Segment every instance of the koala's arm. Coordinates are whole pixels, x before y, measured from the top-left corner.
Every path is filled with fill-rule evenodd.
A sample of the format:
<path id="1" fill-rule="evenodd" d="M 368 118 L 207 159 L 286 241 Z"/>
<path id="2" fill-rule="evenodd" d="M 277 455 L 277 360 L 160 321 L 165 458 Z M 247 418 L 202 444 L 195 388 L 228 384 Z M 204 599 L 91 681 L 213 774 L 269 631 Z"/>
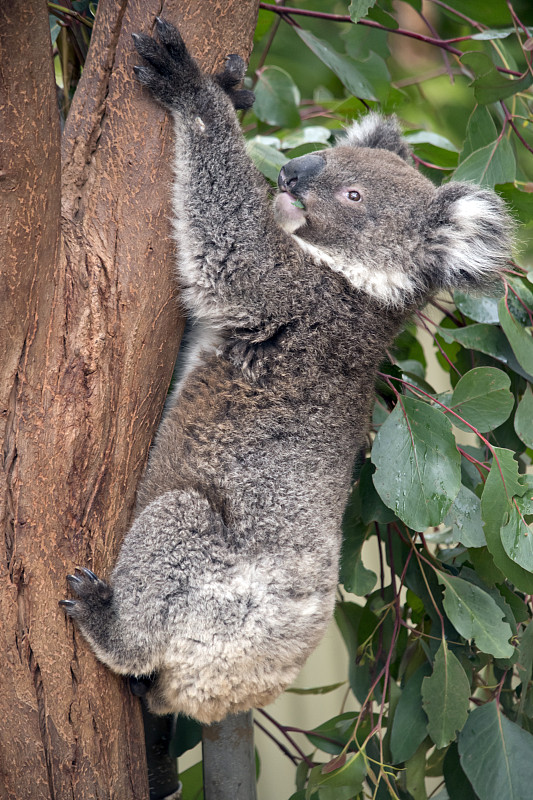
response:
<path id="1" fill-rule="evenodd" d="M 203 73 L 189 53 L 178 31 L 163 20 L 158 19 L 156 25 L 160 43 L 145 35 L 134 35 L 135 46 L 148 65 L 135 68 L 136 76 L 172 114 L 176 138 L 175 179 L 173 195 L 175 217 L 174 226 L 178 246 L 179 276 L 185 303 L 194 314 L 213 323 L 248 326 L 285 314 L 289 293 L 280 291 L 280 272 L 290 269 L 289 242 L 274 221 L 266 183 L 249 158 L 234 109 L 249 107 L 253 101 L 253 93 L 238 88 L 246 67 L 240 56 L 229 56 L 224 71 L 213 77 Z"/>

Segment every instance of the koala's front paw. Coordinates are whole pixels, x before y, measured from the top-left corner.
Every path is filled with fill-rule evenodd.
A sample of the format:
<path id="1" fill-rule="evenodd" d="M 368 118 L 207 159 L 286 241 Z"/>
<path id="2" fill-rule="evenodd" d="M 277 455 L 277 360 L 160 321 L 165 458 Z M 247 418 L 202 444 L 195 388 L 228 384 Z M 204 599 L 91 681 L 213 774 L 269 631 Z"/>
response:
<path id="1" fill-rule="evenodd" d="M 190 55 L 180 34 L 176 28 L 161 18 L 156 18 L 156 27 L 160 44 L 148 35 L 142 34 L 132 34 L 135 46 L 139 54 L 147 61 L 149 66 L 134 66 L 134 71 L 140 83 L 148 87 L 152 92 L 157 100 L 167 107 L 173 107 L 189 92 L 197 87 L 201 77 L 201 72 L 197 64 Z"/>
<path id="2" fill-rule="evenodd" d="M 232 54 L 227 57 L 224 70 L 214 76 L 216 81 L 229 97 L 237 110 L 246 110 L 252 107 L 255 99 L 255 95 L 252 91 L 238 88 L 242 82 L 246 71 L 246 65 L 243 59 L 237 54 Z"/>
<path id="3" fill-rule="evenodd" d="M 74 618 L 81 623 L 86 622 L 95 614 L 101 614 L 102 610 L 108 607 L 112 599 L 113 591 L 109 584 L 101 580 L 90 570 L 86 568 L 76 568 L 74 575 L 67 575 L 67 580 L 73 592 L 79 598 L 75 600 L 60 600 L 59 604 L 69 616 Z"/>

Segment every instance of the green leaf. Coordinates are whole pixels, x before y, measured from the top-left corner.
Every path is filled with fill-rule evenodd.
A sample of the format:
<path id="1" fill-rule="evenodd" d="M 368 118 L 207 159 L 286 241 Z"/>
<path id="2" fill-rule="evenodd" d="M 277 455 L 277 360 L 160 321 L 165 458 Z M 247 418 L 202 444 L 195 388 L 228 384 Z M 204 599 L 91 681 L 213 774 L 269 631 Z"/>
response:
<path id="1" fill-rule="evenodd" d="M 323 686 L 308 688 L 300 688 L 292 687 L 285 690 L 287 693 L 291 693 L 299 695 L 321 695 L 330 693 L 342 686 L 347 682 L 343 681 L 338 683 Z"/>
<path id="2" fill-rule="evenodd" d="M 438 331 L 446 342 L 453 341 L 458 342 L 466 348 L 476 350 L 491 356 L 507 365 L 515 372 L 527 379 L 531 377 L 519 364 L 506 337 L 500 328 L 491 325 L 474 323 L 463 328 L 452 329 L 439 326 Z"/>
<path id="3" fill-rule="evenodd" d="M 306 800 L 317 794 L 320 800 L 350 800 L 362 790 L 363 782 L 367 770 L 363 754 L 360 752 L 353 755 L 348 755 L 343 765 L 332 771 L 323 771 L 331 769 L 332 763 L 324 765 L 318 765 L 311 770 L 306 793 Z"/>
<path id="4" fill-rule="evenodd" d="M 519 652 L 517 665 L 518 676 L 521 683 L 521 691 L 518 712 L 518 721 L 523 713 L 527 694 L 533 690 L 529 685 L 533 671 L 533 625 L 531 619 L 523 632 L 520 639 Z"/>
<path id="5" fill-rule="evenodd" d="M 418 131 L 413 133 L 408 134 L 404 137 L 414 148 L 415 154 L 424 160 L 434 163 L 444 168 L 456 168 L 458 160 L 458 149 L 454 144 L 444 137 L 433 132 L 427 131 Z"/>
<path id="6" fill-rule="evenodd" d="M 461 664 L 455 655 L 448 648 L 446 642 L 442 641 L 435 657 L 432 676 L 424 678 L 422 685 L 422 695 L 423 707 L 428 719 L 427 731 L 438 749 L 442 748 L 455 739 L 456 733 L 462 729 L 468 717 L 470 690 L 470 683 Z"/>
<path id="7" fill-rule="evenodd" d="M 359 715 L 355 712 L 344 712 L 323 723 L 312 730 L 307 732 L 306 736 L 312 745 L 324 752 L 334 755 L 338 755 L 344 748 L 352 738 Z M 356 737 L 358 745 L 361 745 L 370 731 L 370 720 L 366 717 L 358 726 Z"/>
<path id="8" fill-rule="evenodd" d="M 449 800 L 478 800 L 460 764 L 457 743 L 452 743 L 446 752 L 443 764 L 443 773 L 446 789 L 449 796 Z"/>
<path id="9" fill-rule="evenodd" d="M 332 131 L 322 126 L 309 126 L 293 132 L 282 139 L 281 144 L 282 149 L 286 150 L 295 148 L 305 144 L 314 143 L 318 143 L 327 144 L 332 134 Z"/>
<path id="10" fill-rule="evenodd" d="M 372 100 L 376 100 L 372 87 L 365 77 L 359 72 L 354 62 L 348 57 L 335 51 L 327 42 L 316 37 L 310 32 L 302 28 L 294 28 L 296 33 L 322 62 L 328 66 L 351 93 L 358 97 Z"/>
<path id="11" fill-rule="evenodd" d="M 467 486 L 462 485 L 444 521 L 445 524 L 452 527 L 453 540 L 459 542 L 467 547 L 479 548 L 485 546 L 486 542 L 481 515 L 481 504 L 479 499 Z"/>
<path id="12" fill-rule="evenodd" d="M 448 139 L 441 135 L 430 131 L 422 130 L 407 134 L 403 137 L 411 144 L 427 143 L 433 145 L 436 147 L 457 153 L 458 151 L 457 147 Z"/>
<path id="13" fill-rule="evenodd" d="M 503 39 L 516 32 L 514 28 L 504 28 L 502 29 L 488 29 L 475 34 L 471 36 L 471 39 L 476 40 L 488 40 Z"/>
<path id="14" fill-rule="evenodd" d="M 386 524 L 396 519 L 394 512 L 384 504 L 377 492 L 374 485 L 372 476 L 375 471 L 374 465 L 367 459 L 362 467 L 359 479 L 359 493 L 361 509 L 361 518 L 365 525 L 375 521 Z"/>
<path id="15" fill-rule="evenodd" d="M 466 137 L 459 160 L 462 162 L 475 151 L 484 147 L 497 139 L 498 132 L 491 115 L 489 111 L 485 106 L 477 105 L 470 116 L 467 127 Z"/>
<path id="16" fill-rule="evenodd" d="M 461 312 L 474 321 L 479 323 L 498 324 L 499 320 L 498 313 L 498 299 L 493 297 L 466 294 L 458 290 L 454 291 L 454 300 L 457 307 Z"/>
<path id="17" fill-rule="evenodd" d="M 449 407 L 481 432 L 489 431 L 499 426 L 509 417 L 514 405 L 514 397 L 510 390 L 510 377 L 501 370 L 491 367 L 477 367 L 465 374 L 456 384 Z M 464 430 L 471 430 L 459 420 L 454 417 L 454 424 Z"/>
<path id="18" fill-rule="evenodd" d="M 468 640 L 474 639 L 477 646 L 481 651 L 499 658 L 507 658 L 514 654 L 514 648 L 509 642 L 512 632 L 510 625 L 503 621 L 503 613 L 494 600 L 482 589 L 462 579 L 439 571 L 437 577 L 439 582 L 445 586 L 445 591 L 443 604 L 449 619 L 460 634 Z"/>
<path id="19" fill-rule="evenodd" d="M 485 484 L 481 501 L 481 507 L 485 533 L 488 548 L 494 559 L 495 564 L 503 573 L 519 590 L 529 593 L 533 593 L 533 575 L 509 558 L 503 546 L 500 535 L 500 530 L 511 510 L 511 501 L 514 496 L 522 496 L 528 487 L 519 480 L 518 465 L 514 459 L 512 451 L 494 447 L 495 458 Z"/>
<path id="20" fill-rule="evenodd" d="M 376 467 L 376 472 L 373 477 L 375 487 L 383 501 L 410 527 L 421 532 L 431 525 L 439 525 L 456 496 L 460 486 L 460 458 L 451 429 L 450 421 L 438 410 L 420 401 L 403 396 L 389 417 L 383 424 L 375 440 L 372 452 L 372 460 Z"/>
<path id="21" fill-rule="evenodd" d="M 373 571 L 366 568 L 362 562 L 361 551 L 368 532 L 368 527 L 360 524 L 356 527 L 352 527 L 344 536 L 342 550 L 339 579 L 347 591 L 360 596 L 368 595 L 373 589 L 377 580 L 377 576 Z"/>
<path id="22" fill-rule="evenodd" d="M 528 384 L 515 414 L 514 423 L 514 427 L 516 432 L 519 437 L 529 448 L 533 448 L 533 393 L 529 384 Z"/>
<path id="23" fill-rule="evenodd" d="M 278 150 L 255 140 L 251 140 L 247 142 L 247 150 L 255 165 L 267 178 L 275 183 L 277 180 L 279 172 L 282 167 L 289 159 Z"/>
<path id="24" fill-rule="evenodd" d="M 361 19 L 366 16 L 370 8 L 374 6 L 377 0 L 351 0 L 349 8 L 349 13 L 350 17 L 355 24 Z"/>
<path id="25" fill-rule="evenodd" d="M 501 184 L 496 186 L 496 190 L 509 206 L 510 206 L 514 216 L 516 216 L 521 223 L 526 224 L 530 223 L 533 218 L 533 192 L 522 191 L 512 183 Z"/>
<path id="26" fill-rule="evenodd" d="M 393 765 L 409 760 L 415 753 L 427 734 L 427 717 L 422 707 L 422 697 L 421 693 L 422 681 L 431 673 L 431 665 L 426 662 L 407 680 L 397 704 L 392 724 L 390 746 Z"/>
<path id="27" fill-rule="evenodd" d="M 487 54 L 478 51 L 465 53 L 461 58 L 462 63 L 474 72 L 476 76 L 472 83 L 476 100 L 483 105 L 496 102 L 509 96 L 526 90 L 533 82 L 533 77 L 528 70 L 521 78 L 515 79 L 506 78 L 498 72 L 495 65 Z"/>
<path id="28" fill-rule="evenodd" d="M 528 374 L 533 374 L 533 339 L 518 322 L 508 309 L 504 298 L 501 299 L 498 305 L 500 323 L 515 355 L 519 363 Z"/>
<path id="29" fill-rule="evenodd" d="M 261 121 L 281 127 L 297 127 L 300 123 L 298 108 L 300 100 L 300 94 L 297 87 L 292 78 L 286 71 L 276 66 L 269 66 L 262 69 L 254 91 L 255 95 L 254 112 Z"/>
<path id="30" fill-rule="evenodd" d="M 453 174 L 453 180 L 460 181 L 471 181 L 492 189 L 495 185 L 514 181 L 516 174 L 516 162 L 512 147 L 507 138 L 500 138 L 473 152 L 463 161 L 459 165 Z"/>
<path id="31" fill-rule="evenodd" d="M 512 561 L 529 571 L 533 573 L 533 529 L 525 517 L 533 513 L 532 487 L 523 497 L 514 498 L 511 507 L 508 521 L 501 527 L 501 540 L 506 553 Z"/>
<path id="32" fill-rule="evenodd" d="M 459 737 L 459 752 L 462 767 L 480 800 L 530 800 L 533 783 L 533 736 L 505 717 L 495 701 L 474 709 L 471 713 Z"/>

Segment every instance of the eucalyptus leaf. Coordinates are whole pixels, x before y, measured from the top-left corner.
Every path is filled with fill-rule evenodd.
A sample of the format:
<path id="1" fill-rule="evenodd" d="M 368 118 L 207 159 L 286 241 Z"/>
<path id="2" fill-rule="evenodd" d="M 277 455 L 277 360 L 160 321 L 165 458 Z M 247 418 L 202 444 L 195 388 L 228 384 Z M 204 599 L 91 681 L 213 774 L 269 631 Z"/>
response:
<path id="1" fill-rule="evenodd" d="M 251 140 L 247 142 L 247 151 L 256 166 L 267 178 L 275 183 L 278 177 L 279 171 L 289 159 L 278 150 L 272 147 L 255 140 Z"/>
<path id="2" fill-rule="evenodd" d="M 523 497 L 513 498 L 508 520 L 501 528 L 501 540 L 505 551 L 511 560 L 527 570 L 533 573 L 533 528 L 526 518 L 529 515 L 533 514 L 532 488 Z"/>
<path id="3" fill-rule="evenodd" d="M 435 147 L 457 153 L 458 149 L 449 139 L 439 134 L 429 131 L 425 131 L 421 130 L 406 134 L 404 137 L 410 144 L 414 144 L 427 143 L 435 146 Z"/>
<path id="4" fill-rule="evenodd" d="M 521 497 L 528 488 L 518 474 L 518 465 L 513 456 L 512 451 L 501 448 L 494 448 L 494 458 L 490 473 L 487 477 L 481 500 L 481 507 L 485 533 L 488 548 L 492 555 L 496 566 L 519 590 L 529 593 L 533 593 L 533 575 L 509 558 L 502 544 L 500 533 L 501 528 L 507 520 L 507 516 L 511 510 L 513 497 Z"/>
<path id="5" fill-rule="evenodd" d="M 514 181 L 516 174 L 516 162 L 512 147 L 506 138 L 496 139 L 496 140 L 481 148 L 472 152 L 465 160 L 461 162 L 453 174 L 453 179 L 457 181 L 470 181 L 486 187 L 492 188 L 496 185 Z"/>
<path id="6" fill-rule="evenodd" d="M 409 760 L 415 753 L 419 746 L 426 737 L 428 720 L 425 712 L 422 707 L 422 697 L 421 693 L 423 680 L 431 674 L 431 665 L 426 662 L 408 679 L 403 688 L 395 710 L 391 731 L 390 746 L 393 765 Z"/>
<path id="7" fill-rule="evenodd" d="M 530 800 L 533 783 L 533 736 L 508 719 L 499 708 L 495 700 L 471 711 L 468 720 L 459 737 L 458 743 L 461 765 L 480 800 Z"/>
<path id="8" fill-rule="evenodd" d="M 358 70 L 355 63 L 347 56 L 334 50 L 329 43 L 316 37 L 309 31 L 303 28 L 294 28 L 297 34 L 320 60 L 329 67 L 351 93 L 358 97 L 373 100 L 377 100 L 373 88 L 367 80 Z"/>
<path id="9" fill-rule="evenodd" d="M 499 426 L 509 417 L 514 405 L 514 397 L 510 390 L 510 377 L 501 370 L 490 367 L 478 367 L 471 370 L 460 379 L 456 385 L 451 400 L 450 409 L 454 411 L 465 420 L 482 432 L 491 430 Z M 453 423 L 464 430 L 471 430 L 455 417 Z"/>
<path id="10" fill-rule="evenodd" d="M 527 379 L 532 377 L 520 365 L 503 331 L 498 327 L 486 324 L 477 323 L 461 328 L 452 329 L 439 326 L 438 331 L 445 341 L 455 341 L 467 348 L 480 351 L 507 365 L 515 372 Z"/>
<path id="11" fill-rule="evenodd" d="M 452 743 L 447 750 L 443 764 L 443 773 L 446 789 L 450 800 L 478 800 L 461 766 L 458 752 L 457 743 Z"/>
<path id="12" fill-rule="evenodd" d="M 485 106 L 477 105 L 471 114 L 468 122 L 465 141 L 459 158 L 460 162 L 464 161 L 467 157 L 475 151 L 484 147 L 497 139 L 498 133 L 496 126 L 489 111 Z"/>
<path id="13" fill-rule="evenodd" d="M 466 486 L 462 485 L 444 521 L 446 525 L 452 526 L 452 538 L 467 547 L 485 547 L 486 542 L 481 515 L 481 503 L 478 497 Z"/>
<path id="14" fill-rule="evenodd" d="M 519 363 L 526 372 L 531 375 L 533 374 L 533 337 L 527 333 L 525 328 L 521 326 L 515 318 L 510 312 L 507 306 L 504 297 L 499 302 L 498 307 L 500 323 L 515 355 Z"/>
<path id="15" fill-rule="evenodd" d="M 428 719 L 427 731 L 438 749 L 442 748 L 455 739 L 456 733 L 462 729 L 468 717 L 470 690 L 470 683 L 460 662 L 443 639 L 435 656 L 432 675 L 423 679 L 422 686 L 422 697 L 423 707 Z"/>
<path id="16" fill-rule="evenodd" d="M 262 70 L 254 90 L 255 95 L 254 112 L 261 121 L 281 127 L 295 127 L 300 124 L 300 118 L 298 110 L 300 99 L 300 93 L 291 76 L 284 70 L 277 66 L 266 66 Z"/>
<path id="17" fill-rule="evenodd" d="M 332 764 L 320 765 L 313 768 L 309 776 L 308 785 L 306 793 L 306 800 L 310 799 L 317 792 L 319 800 L 350 800 L 362 790 L 363 782 L 367 770 L 365 761 L 362 751 L 355 754 L 346 756 L 343 764 L 338 768 L 330 771 Z"/>
<path id="18" fill-rule="evenodd" d="M 417 531 L 422 531 L 432 525 L 440 524 L 456 496 L 460 486 L 460 458 L 451 429 L 450 421 L 438 410 L 420 401 L 403 396 L 380 429 L 372 448 L 372 460 L 376 467 L 373 479 L 377 491 L 384 503 L 396 513 L 408 526 Z M 391 453 L 396 454 L 392 460 Z"/>
<path id="19" fill-rule="evenodd" d="M 309 126 L 293 132 L 282 139 L 280 144 L 283 150 L 296 148 L 304 144 L 313 143 L 318 143 L 327 144 L 332 134 L 332 131 L 322 126 Z"/>
<path id="20" fill-rule="evenodd" d="M 529 448 L 533 448 L 533 393 L 529 384 L 528 384 L 515 414 L 514 423 L 514 427 L 516 432 L 519 437 Z"/>
<path id="21" fill-rule="evenodd" d="M 361 19 L 366 16 L 370 8 L 376 4 L 376 0 L 351 0 L 349 8 L 349 13 L 350 17 L 355 24 Z"/>
<path id="22" fill-rule="evenodd" d="M 361 551 L 368 534 L 368 527 L 360 522 L 349 526 L 344 525 L 344 533 L 340 566 L 339 580 L 345 586 L 346 590 L 359 596 L 363 596 L 371 592 L 377 582 L 377 575 L 363 565 Z"/>
<path id="23" fill-rule="evenodd" d="M 438 581 L 445 586 L 444 607 L 450 620 L 458 632 L 468 640 L 474 639 L 477 646 L 480 650 L 499 658 L 507 658 L 513 655 L 515 649 L 509 642 L 512 632 L 510 625 L 503 621 L 503 613 L 494 600 L 482 589 L 462 579 L 440 571 L 437 576 Z"/>
<path id="24" fill-rule="evenodd" d="M 473 296 L 457 290 L 454 293 L 455 304 L 460 311 L 468 317 L 478 323 L 498 324 L 499 320 L 498 311 L 498 299 L 493 297 L 485 296 Z"/>
<path id="25" fill-rule="evenodd" d="M 487 40 L 504 39 L 515 32 L 515 28 L 506 28 L 502 29 L 488 29 L 477 33 L 472 35 L 471 38 L 473 40 Z"/>

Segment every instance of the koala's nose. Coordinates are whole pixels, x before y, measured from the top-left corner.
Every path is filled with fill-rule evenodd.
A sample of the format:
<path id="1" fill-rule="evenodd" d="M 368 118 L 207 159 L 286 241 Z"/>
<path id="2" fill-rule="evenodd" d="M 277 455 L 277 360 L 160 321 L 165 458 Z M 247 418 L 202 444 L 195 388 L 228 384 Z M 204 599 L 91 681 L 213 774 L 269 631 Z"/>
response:
<path id="1" fill-rule="evenodd" d="M 278 181 L 278 186 L 281 192 L 289 192 L 292 194 L 304 192 L 311 180 L 319 174 L 325 166 L 325 160 L 320 156 L 313 154 L 309 154 L 292 159 L 287 162 L 282 168 L 279 174 Z"/>

